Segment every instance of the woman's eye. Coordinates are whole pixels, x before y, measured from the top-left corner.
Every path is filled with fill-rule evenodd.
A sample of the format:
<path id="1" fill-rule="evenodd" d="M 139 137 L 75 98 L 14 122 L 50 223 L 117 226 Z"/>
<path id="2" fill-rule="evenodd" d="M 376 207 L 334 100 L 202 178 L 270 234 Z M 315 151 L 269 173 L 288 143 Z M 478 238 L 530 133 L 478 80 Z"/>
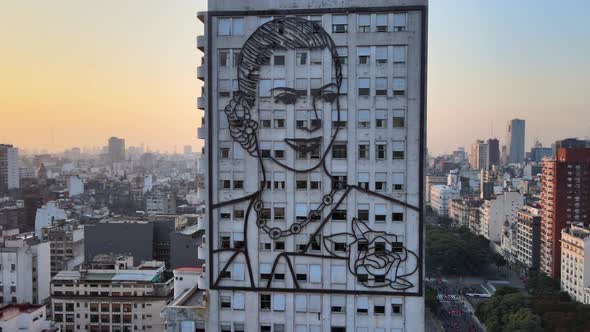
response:
<path id="1" fill-rule="evenodd" d="M 279 95 L 275 96 L 275 103 L 291 104 L 295 104 L 297 100 L 297 95 L 289 93 L 280 93 Z"/>
<path id="2" fill-rule="evenodd" d="M 332 102 L 336 99 L 337 95 L 337 94 L 333 92 L 328 91 L 326 92 L 325 92 L 320 95 L 320 99 L 321 99 L 326 102 L 330 103 Z"/>

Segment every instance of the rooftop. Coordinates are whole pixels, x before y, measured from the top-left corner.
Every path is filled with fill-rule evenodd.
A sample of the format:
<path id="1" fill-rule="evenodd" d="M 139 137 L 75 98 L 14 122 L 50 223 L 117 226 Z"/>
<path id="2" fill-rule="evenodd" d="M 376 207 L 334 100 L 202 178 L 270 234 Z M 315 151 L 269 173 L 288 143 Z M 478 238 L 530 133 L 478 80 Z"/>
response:
<path id="1" fill-rule="evenodd" d="M 43 305 L 25 304 L 10 304 L 0 308 L 0 321 L 6 321 L 12 319 L 16 317 L 22 313 L 30 313 L 34 312 L 43 307 Z"/>

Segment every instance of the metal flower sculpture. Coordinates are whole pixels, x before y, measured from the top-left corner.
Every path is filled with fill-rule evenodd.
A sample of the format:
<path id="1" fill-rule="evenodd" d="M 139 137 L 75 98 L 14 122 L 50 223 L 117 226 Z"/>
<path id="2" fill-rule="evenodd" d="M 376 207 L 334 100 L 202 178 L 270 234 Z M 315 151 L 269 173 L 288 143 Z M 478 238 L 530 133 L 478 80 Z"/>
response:
<path id="1" fill-rule="evenodd" d="M 370 229 L 367 224 L 358 219 L 354 218 L 352 223 L 353 233 L 340 233 L 323 237 L 324 246 L 330 254 L 336 257 L 348 259 L 348 269 L 359 281 L 364 287 L 373 288 L 388 287 L 400 291 L 406 290 L 415 286 L 405 278 L 411 275 L 418 269 L 418 258 L 416 254 L 404 247 L 397 235 Z M 334 245 L 338 243 L 346 243 L 346 252 L 335 252 Z"/>

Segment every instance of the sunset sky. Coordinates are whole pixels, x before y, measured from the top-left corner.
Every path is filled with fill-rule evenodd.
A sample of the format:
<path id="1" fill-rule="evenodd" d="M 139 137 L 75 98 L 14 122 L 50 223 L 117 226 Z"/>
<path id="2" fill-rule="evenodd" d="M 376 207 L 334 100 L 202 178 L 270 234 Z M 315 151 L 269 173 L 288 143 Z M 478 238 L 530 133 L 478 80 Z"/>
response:
<path id="1" fill-rule="evenodd" d="M 200 55 L 194 41 L 203 30 L 194 13 L 207 8 L 204 0 L 114 0 L 92 1 L 52 0 L 3 0 L 0 5 L 0 143 L 10 143 L 22 148 L 58 151 L 64 148 L 105 145 L 109 136 L 126 137 L 127 146 L 144 144 L 153 150 L 180 151 L 187 143 L 197 148 L 202 144 L 195 137 L 200 114 L 195 105 L 200 86 L 195 74 Z M 478 138 L 489 138 L 492 134 L 504 141 L 507 120 L 517 117 L 527 120 L 527 151 L 535 138 L 548 145 L 557 138 L 590 136 L 590 64 L 589 22 L 590 1 L 568 0 L 559 7 L 555 1 L 523 0 L 518 1 L 432 0 L 430 4 L 428 113 L 429 150 L 434 153 L 450 152 L 458 146 L 467 146 Z"/>

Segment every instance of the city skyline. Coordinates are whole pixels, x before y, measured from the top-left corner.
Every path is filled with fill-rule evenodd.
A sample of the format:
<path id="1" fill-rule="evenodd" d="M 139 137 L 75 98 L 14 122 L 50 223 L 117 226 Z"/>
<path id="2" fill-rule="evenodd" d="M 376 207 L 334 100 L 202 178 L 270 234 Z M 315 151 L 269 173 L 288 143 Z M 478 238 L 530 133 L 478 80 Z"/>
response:
<path id="1" fill-rule="evenodd" d="M 76 146 L 105 146 L 108 138 L 114 136 L 125 138 L 129 146 L 145 145 L 157 150 L 181 152 L 183 145 L 191 144 L 197 152 L 203 144 L 196 139 L 196 126 L 202 114 L 195 106 L 201 85 L 195 74 L 199 56 L 194 38 L 203 31 L 194 13 L 206 9 L 203 1 L 179 1 L 173 6 L 166 6 L 154 1 L 141 2 L 77 4 L 60 1 L 45 5 L 32 1 L 8 1 L 4 5 L 1 34 L 7 45 L 0 68 L 5 74 L 0 80 L 0 109 L 5 120 L 0 125 L 0 141 L 28 150 L 37 149 L 55 152 Z M 477 139 L 500 138 L 500 146 L 505 144 L 506 124 L 510 119 L 521 118 L 527 121 L 525 150 L 529 150 L 536 138 L 547 146 L 557 139 L 568 137 L 589 137 L 590 114 L 583 89 L 589 84 L 590 68 L 581 64 L 590 54 L 590 47 L 579 43 L 590 28 L 582 24 L 583 14 L 589 12 L 590 4 L 573 0 L 568 7 L 555 8 L 549 1 L 509 3 L 505 1 L 485 2 L 455 1 L 452 11 L 440 2 L 430 3 L 429 26 L 428 149 L 433 154 L 448 153 L 460 146 L 467 148 Z M 559 25 L 546 24 L 548 13 Z"/>

